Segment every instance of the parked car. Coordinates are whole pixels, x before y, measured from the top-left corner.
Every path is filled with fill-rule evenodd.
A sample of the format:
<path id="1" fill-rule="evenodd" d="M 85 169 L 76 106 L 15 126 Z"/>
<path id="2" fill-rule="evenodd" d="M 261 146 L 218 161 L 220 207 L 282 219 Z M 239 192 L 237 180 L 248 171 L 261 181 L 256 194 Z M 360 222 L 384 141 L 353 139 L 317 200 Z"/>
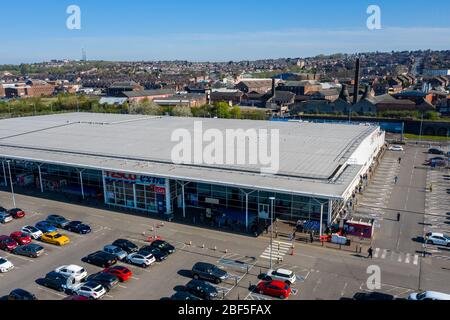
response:
<path id="1" fill-rule="evenodd" d="M 156 261 L 155 257 L 151 254 L 144 255 L 136 252 L 130 254 L 126 257 L 125 262 L 142 267 L 142 268 L 146 268 L 152 264 Z"/>
<path id="2" fill-rule="evenodd" d="M 217 284 L 229 278 L 229 276 L 227 272 L 221 269 L 214 265 L 207 263 L 199 262 L 194 265 L 192 269 L 193 278 L 196 280 L 203 279 L 209 281 L 211 281 Z"/>
<path id="3" fill-rule="evenodd" d="M 169 253 L 165 251 L 163 251 L 156 247 L 149 246 L 145 246 L 140 249 L 139 249 L 138 253 L 145 255 L 151 254 L 155 257 L 156 261 L 160 262 L 168 258 Z"/>
<path id="4" fill-rule="evenodd" d="M 10 237 L 5 235 L 1 236 L 0 237 L 0 249 L 10 252 L 12 252 L 18 245 L 16 241 Z"/>
<path id="5" fill-rule="evenodd" d="M 10 222 L 14 219 L 13 218 L 9 213 L 5 212 L 0 212 L 0 223 L 5 224 Z"/>
<path id="6" fill-rule="evenodd" d="M 90 254 L 82 259 L 83 262 L 85 262 L 101 267 L 106 268 L 116 264 L 117 263 L 117 259 L 115 256 L 105 252 L 101 251 L 97 251 L 97 252 Z"/>
<path id="7" fill-rule="evenodd" d="M 441 233 L 428 233 L 426 236 L 426 243 L 435 245 L 444 246 L 450 247 L 450 237 L 445 235 Z"/>
<path id="8" fill-rule="evenodd" d="M 48 232 L 50 233 L 45 233 L 41 236 L 40 240 L 47 243 L 55 245 L 62 246 L 66 245 L 70 243 L 70 239 L 68 237 L 57 232 Z"/>
<path id="9" fill-rule="evenodd" d="M 440 155 L 444 155 L 444 151 L 440 150 L 442 149 L 434 148 L 432 148 L 428 150 L 428 153 L 431 154 Z"/>
<path id="10" fill-rule="evenodd" d="M 63 217 L 58 215 L 49 215 L 46 220 L 48 222 L 52 225 L 58 228 L 63 228 L 67 226 L 70 222 L 70 221 Z"/>
<path id="11" fill-rule="evenodd" d="M 108 292 L 110 291 L 119 285 L 119 281 L 120 281 L 118 277 L 110 273 L 103 272 L 99 272 L 91 275 L 87 277 L 87 281 L 93 281 L 98 283 L 102 285 Z"/>
<path id="12" fill-rule="evenodd" d="M 450 295 L 448 294 L 438 292 L 430 291 L 424 291 L 426 292 L 414 293 L 410 294 L 407 300 L 426 301 L 450 301 Z"/>
<path id="13" fill-rule="evenodd" d="M 75 265 L 66 265 L 55 269 L 54 271 L 63 275 L 67 277 L 72 277 L 78 282 L 82 282 L 88 275 L 86 270 L 82 267 Z"/>
<path id="14" fill-rule="evenodd" d="M 81 234 L 87 234 L 91 232 L 92 231 L 90 226 L 81 222 L 82 221 L 70 221 L 64 228 L 65 230 L 76 233 Z"/>
<path id="15" fill-rule="evenodd" d="M 124 260 L 127 256 L 128 255 L 127 252 L 116 246 L 112 245 L 108 245 L 103 248 L 103 251 L 112 255 L 116 256 L 118 260 Z"/>
<path id="16" fill-rule="evenodd" d="M 263 281 L 258 284 L 256 288 L 256 290 L 259 294 L 271 296 L 280 298 L 281 299 L 285 299 L 289 297 L 291 293 L 291 290 L 290 285 L 286 284 L 285 282 L 281 281 L 271 280 L 273 281 Z"/>
<path id="17" fill-rule="evenodd" d="M 7 213 L 8 210 L 5 208 L 0 206 L 0 213 Z"/>
<path id="18" fill-rule="evenodd" d="M 186 286 L 187 291 L 192 294 L 202 299 L 209 300 L 210 300 L 214 299 L 218 297 L 218 291 L 215 287 L 208 283 L 204 281 L 198 280 L 191 280 Z"/>
<path id="19" fill-rule="evenodd" d="M 32 258 L 36 258 L 42 255 L 45 251 L 43 247 L 39 245 L 31 243 L 29 244 L 17 247 L 13 250 L 13 253 L 17 255 L 26 256 Z"/>
<path id="20" fill-rule="evenodd" d="M 295 283 L 296 281 L 296 276 L 294 272 L 286 269 L 280 269 L 276 270 L 269 270 L 264 278 L 266 281 L 275 280 L 284 282 L 290 285 Z"/>
<path id="21" fill-rule="evenodd" d="M 170 297 L 170 300 L 178 301 L 182 301 L 189 300 L 197 301 L 202 300 L 188 292 L 178 291 L 180 292 L 176 292 L 175 294 Z"/>
<path id="22" fill-rule="evenodd" d="M 35 227 L 43 233 L 54 232 L 58 231 L 56 230 L 58 229 L 49 223 L 50 222 L 45 221 L 41 221 L 37 223 L 36 223 Z"/>
<path id="23" fill-rule="evenodd" d="M 31 243 L 32 241 L 31 236 L 26 233 L 19 231 L 11 234 L 10 237 L 16 241 L 19 245 L 25 245 Z"/>
<path id="24" fill-rule="evenodd" d="M 0 273 L 5 273 L 11 271 L 13 268 L 14 270 L 14 265 L 8 260 L 4 258 L 0 257 Z"/>
<path id="25" fill-rule="evenodd" d="M 8 213 L 15 219 L 17 219 L 24 218 L 26 214 L 24 210 L 17 208 L 12 209 L 8 210 Z"/>
<path id="26" fill-rule="evenodd" d="M 176 251 L 175 247 L 168 243 L 168 242 L 161 240 L 156 240 L 151 243 L 150 246 L 155 247 L 159 249 L 168 253 L 168 254 L 172 254 Z"/>
<path id="27" fill-rule="evenodd" d="M 71 291 L 72 293 L 80 296 L 84 296 L 92 300 L 96 300 L 102 298 L 106 293 L 106 289 L 100 284 L 96 282 L 92 281 L 88 281 L 85 283 L 81 284 L 77 287 Z"/>
<path id="28" fill-rule="evenodd" d="M 388 150 L 398 152 L 403 152 L 404 150 L 405 149 L 401 146 L 397 145 L 394 145 L 388 148 L 390 149 Z"/>
<path id="29" fill-rule="evenodd" d="M 117 239 L 119 240 L 115 240 L 112 244 L 113 245 L 120 248 L 128 253 L 128 254 L 133 253 L 138 251 L 139 247 L 130 241 L 125 239 Z"/>
<path id="30" fill-rule="evenodd" d="M 11 291 L 9 295 L 8 296 L 8 300 L 37 300 L 36 296 L 33 294 L 25 290 L 21 289 L 16 289 L 12 291 Z"/>
<path id="31" fill-rule="evenodd" d="M 132 277 L 132 273 L 131 270 L 126 267 L 122 266 L 114 266 L 105 269 L 101 272 L 106 273 L 108 273 L 117 276 L 120 282 L 125 282 L 131 278 Z"/>
<path id="32" fill-rule="evenodd" d="M 25 226 L 20 230 L 23 232 L 29 235 L 30 235 L 31 238 L 35 240 L 40 239 L 40 238 L 43 234 L 43 232 L 37 228 L 33 226 Z"/>
<path id="33" fill-rule="evenodd" d="M 72 289 L 74 289 L 78 284 L 76 280 L 72 277 L 67 277 L 67 276 L 57 272 L 53 271 L 49 273 L 42 279 L 39 279 L 37 282 L 41 285 L 51 289 L 56 290 L 60 292 L 70 293 Z"/>

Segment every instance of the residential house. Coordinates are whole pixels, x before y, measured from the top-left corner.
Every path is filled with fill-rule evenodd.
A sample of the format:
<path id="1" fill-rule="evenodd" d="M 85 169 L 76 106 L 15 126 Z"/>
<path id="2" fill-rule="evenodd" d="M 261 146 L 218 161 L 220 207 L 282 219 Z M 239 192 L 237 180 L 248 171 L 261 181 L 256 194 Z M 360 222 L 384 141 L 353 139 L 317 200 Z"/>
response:
<path id="1" fill-rule="evenodd" d="M 142 91 L 144 88 L 140 85 L 137 83 L 133 81 L 129 81 L 125 82 L 116 82 L 112 84 L 112 85 L 108 87 L 107 92 L 108 96 L 117 97 L 123 97 L 124 92 L 133 92 Z"/>

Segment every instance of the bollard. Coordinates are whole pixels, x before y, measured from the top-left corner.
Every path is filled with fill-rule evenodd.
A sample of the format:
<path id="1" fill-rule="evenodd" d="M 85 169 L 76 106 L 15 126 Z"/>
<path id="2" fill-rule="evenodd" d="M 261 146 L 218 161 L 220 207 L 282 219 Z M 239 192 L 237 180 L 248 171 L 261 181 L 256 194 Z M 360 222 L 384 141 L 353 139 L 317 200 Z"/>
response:
<path id="1" fill-rule="evenodd" d="M 217 247 L 215 245 L 213 249 L 215 251 L 217 251 Z"/>
<path id="2" fill-rule="evenodd" d="M 225 249 L 224 253 L 228 253 L 228 249 Z"/>
<path id="3" fill-rule="evenodd" d="M 206 248 L 205 247 L 205 244 L 202 244 L 202 249 Z"/>

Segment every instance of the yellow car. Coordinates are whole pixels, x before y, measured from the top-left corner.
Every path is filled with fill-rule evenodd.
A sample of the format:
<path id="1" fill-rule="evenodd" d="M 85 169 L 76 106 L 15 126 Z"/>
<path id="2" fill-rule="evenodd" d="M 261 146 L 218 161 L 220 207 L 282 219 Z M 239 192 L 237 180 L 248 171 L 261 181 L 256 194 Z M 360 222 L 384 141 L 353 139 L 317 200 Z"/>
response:
<path id="1" fill-rule="evenodd" d="M 46 233 L 41 236 L 41 241 L 51 244 L 62 246 L 67 245 L 69 242 L 70 244 L 70 240 L 67 236 L 57 233 L 59 232 L 48 232 L 50 233 Z"/>

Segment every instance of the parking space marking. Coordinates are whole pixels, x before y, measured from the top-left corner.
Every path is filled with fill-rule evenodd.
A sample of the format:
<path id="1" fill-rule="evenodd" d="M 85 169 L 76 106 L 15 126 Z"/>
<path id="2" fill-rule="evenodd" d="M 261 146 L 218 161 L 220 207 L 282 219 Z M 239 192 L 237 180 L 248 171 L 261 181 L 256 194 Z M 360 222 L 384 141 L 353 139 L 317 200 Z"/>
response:
<path id="1" fill-rule="evenodd" d="M 53 295 L 57 295 L 56 296 L 64 298 L 68 296 L 64 295 L 61 293 L 51 290 L 41 286 L 34 286 L 38 288 L 38 290 L 44 291 Z"/>

